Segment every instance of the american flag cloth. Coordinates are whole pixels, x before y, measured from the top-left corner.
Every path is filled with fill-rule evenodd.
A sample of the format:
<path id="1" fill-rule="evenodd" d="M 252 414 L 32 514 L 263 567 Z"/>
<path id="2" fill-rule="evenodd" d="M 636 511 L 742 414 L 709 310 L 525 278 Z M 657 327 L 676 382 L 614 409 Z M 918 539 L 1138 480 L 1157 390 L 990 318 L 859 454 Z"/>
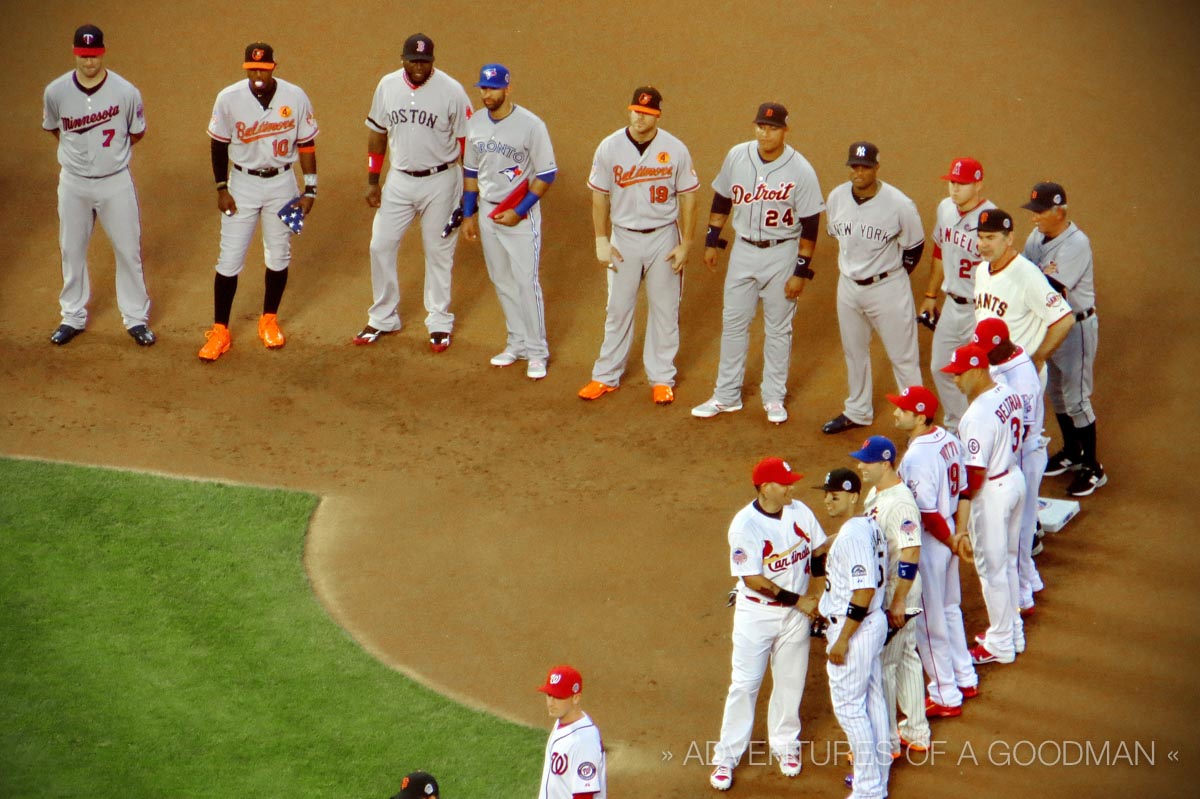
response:
<path id="1" fill-rule="evenodd" d="M 286 224 L 293 234 L 300 234 L 303 228 L 304 222 L 304 214 L 300 206 L 301 197 L 297 196 L 277 212 L 277 216 Z"/>
<path id="2" fill-rule="evenodd" d="M 461 226 L 463 219 L 463 209 L 461 204 L 453 210 L 450 217 L 441 234 L 441 238 L 448 238 L 455 230 Z"/>

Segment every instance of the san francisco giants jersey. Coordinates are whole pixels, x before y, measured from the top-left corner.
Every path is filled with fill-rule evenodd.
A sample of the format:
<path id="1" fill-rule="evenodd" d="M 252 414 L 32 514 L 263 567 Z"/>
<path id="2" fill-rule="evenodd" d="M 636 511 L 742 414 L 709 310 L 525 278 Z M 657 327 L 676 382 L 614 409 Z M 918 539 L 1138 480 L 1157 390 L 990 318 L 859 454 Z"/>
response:
<path id="1" fill-rule="evenodd" d="M 1021 446 L 1024 426 L 1023 417 L 1023 404 L 1019 395 L 1006 385 L 996 384 L 973 400 L 961 420 L 958 432 L 965 449 L 964 458 L 966 467 L 980 467 L 985 469 L 987 479 L 995 479 L 1005 473 L 1019 470 L 1018 456 Z"/>
<path id="2" fill-rule="evenodd" d="M 911 441 L 898 468 L 899 475 L 912 492 L 919 512 L 936 513 L 946 520 L 952 533 L 955 529 L 955 515 L 958 503 L 958 496 L 965 484 L 966 473 L 962 445 L 957 437 L 940 427 L 936 427 Z"/>
<path id="3" fill-rule="evenodd" d="M 978 229 L 979 215 L 985 210 L 997 208 L 991 201 L 985 200 L 975 208 L 965 213 L 961 213 L 952 199 L 946 196 L 938 205 L 933 240 L 935 245 L 933 257 L 942 260 L 944 277 L 941 286 L 942 292 L 966 299 L 974 297 L 974 271 L 983 260 L 978 249 Z"/>
<path id="4" fill-rule="evenodd" d="M 919 511 L 912 491 L 902 482 L 881 492 L 872 486 L 864 502 L 864 515 L 874 520 L 884 533 L 888 550 L 888 579 L 884 602 L 889 606 L 899 580 L 898 570 L 901 550 L 921 546 L 921 528 Z M 920 577 L 918 573 L 907 597 L 912 607 L 919 607 L 920 595 Z"/>
<path id="5" fill-rule="evenodd" d="M 798 501 L 792 501 L 783 507 L 778 518 L 767 515 L 754 501 L 739 511 L 731 522 L 728 533 L 731 573 L 735 577 L 762 575 L 786 590 L 802 595 L 808 590 L 811 551 L 825 541 L 825 535 L 818 521 L 810 509 Z M 739 580 L 738 592 L 750 596 L 760 596 Z"/>
<path id="6" fill-rule="evenodd" d="M 571 724 L 562 726 L 556 721 L 546 747 L 541 783 L 538 795 L 539 799 L 571 799 L 576 794 L 594 793 L 596 799 L 606 799 L 606 757 L 599 729 L 585 712 L 581 719 Z"/>
<path id="7" fill-rule="evenodd" d="M 880 186 L 877 195 L 860 204 L 854 199 L 851 182 L 839 185 L 830 192 L 826 213 L 828 234 L 838 240 L 838 266 L 842 274 L 853 280 L 862 280 L 901 268 L 902 251 L 924 242 L 923 227 L 915 204 L 904 194 L 889 184 L 879 181 Z"/>
<path id="8" fill-rule="evenodd" d="M 95 87 L 86 90 L 78 82 L 73 69 L 50 83 L 44 91 L 43 116 L 43 130 L 60 130 L 58 145 L 58 161 L 67 172 L 81 177 L 96 178 L 107 176 L 125 169 L 131 160 L 131 136 L 143 133 L 146 128 L 142 99 L 139 90 L 119 75 L 108 69 L 105 79 Z"/>
<path id="9" fill-rule="evenodd" d="M 781 155 L 769 163 L 760 158 L 757 141 L 738 144 L 728 152 L 719 173 L 712 183 L 713 190 L 720 195 L 731 198 L 733 226 L 737 235 L 756 241 L 793 239 L 800 237 L 803 218 L 817 214 L 824 209 L 823 197 L 815 171 L 807 160 L 791 146 L 785 144 Z"/>
<path id="10" fill-rule="evenodd" d="M 496 204 L 502 202 L 521 181 L 537 176 L 549 176 L 558 171 L 547 127 L 537 116 L 523 107 L 513 104 L 511 114 L 496 122 L 488 112 L 476 113 L 469 120 L 467 130 L 467 143 L 464 164 L 466 168 L 478 172 L 478 187 L 481 199 Z"/>
<path id="11" fill-rule="evenodd" d="M 1089 238 L 1072 221 L 1064 231 L 1052 239 L 1047 240 L 1043 234 L 1035 228 L 1026 241 L 1023 252 L 1024 257 L 1035 263 L 1048 278 L 1066 287 L 1068 304 L 1076 312 L 1083 312 L 1094 307 L 1095 299 L 1093 256 Z"/>
<path id="12" fill-rule="evenodd" d="M 229 155 L 232 163 L 247 169 L 283 168 L 299 159 L 295 144 L 313 139 L 318 133 L 318 127 L 309 98 L 300 87 L 275 77 L 276 90 L 266 109 L 251 92 L 249 80 L 242 80 L 225 88 L 217 95 L 207 134 L 215 140 L 229 143 Z"/>
<path id="13" fill-rule="evenodd" d="M 424 84 L 415 86 L 403 68 L 384 76 L 377 85 L 365 124 L 370 130 L 387 134 L 391 168 L 408 171 L 423 171 L 456 161 L 460 154 L 458 139 L 465 138 L 467 122 L 472 114 L 470 101 L 461 83 L 440 70 L 434 69 Z"/>
<path id="14" fill-rule="evenodd" d="M 654 138 L 641 153 L 630 137 L 627 128 L 623 128 L 605 138 L 596 149 L 588 182 L 589 188 L 610 195 L 610 218 L 613 226 L 642 231 L 675 223 L 678 213 L 678 194 L 696 191 L 700 184 L 687 147 L 677 137 L 659 128 Z"/>
<path id="15" fill-rule="evenodd" d="M 1055 291 L 1035 264 L 1021 255 L 1017 255 L 1000 271 L 991 275 L 988 262 L 980 263 L 975 272 L 974 300 L 976 321 L 996 316 L 1006 322 L 1012 342 L 1032 353 L 1038 350 L 1049 326 L 1071 313 L 1066 301 L 1059 292 Z"/>
<path id="16" fill-rule="evenodd" d="M 1022 402 L 1023 436 L 1023 449 L 1027 452 L 1040 448 L 1040 439 L 1044 425 L 1044 408 L 1043 389 L 1037 368 L 1027 353 L 1023 350 L 1004 363 L 990 366 L 989 371 L 994 381 L 1008 387 L 1020 397 Z"/>
<path id="17" fill-rule="evenodd" d="M 874 521 L 861 515 L 847 520 L 842 526 L 828 552 L 826 563 L 826 589 L 819 602 L 819 612 L 827 618 L 844 616 L 854 591 L 861 589 L 881 589 L 884 584 L 887 565 L 887 545 L 882 531 Z M 875 590 L 867 611 L 872 612 L 881 608 L 884 600 L 884 590 Z"/>

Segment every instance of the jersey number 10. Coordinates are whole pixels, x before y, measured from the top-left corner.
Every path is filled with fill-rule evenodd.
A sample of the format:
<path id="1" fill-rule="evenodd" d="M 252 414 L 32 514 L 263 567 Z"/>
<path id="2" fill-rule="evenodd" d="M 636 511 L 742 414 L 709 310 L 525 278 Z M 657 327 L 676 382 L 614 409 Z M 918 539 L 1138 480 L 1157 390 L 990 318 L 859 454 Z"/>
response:
<path id="1" fill-rule="evenodd" d="M 273 154 L 277 157 L 284 157 L 289 153 L 290 147 L 290 142 L 286 139 L 275 139 L 272 144 Z"/>

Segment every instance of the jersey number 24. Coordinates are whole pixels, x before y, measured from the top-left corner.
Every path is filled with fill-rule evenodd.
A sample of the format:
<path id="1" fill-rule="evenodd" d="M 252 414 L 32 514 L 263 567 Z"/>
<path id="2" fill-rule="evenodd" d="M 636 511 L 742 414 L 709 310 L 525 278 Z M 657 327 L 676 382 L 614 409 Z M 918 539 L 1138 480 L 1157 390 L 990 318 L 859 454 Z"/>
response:
<path id="1" fill-rule="evenodd" d="M 764 224 L 768 227 L 777 227 L 781 225 L 786 227 L 790 227 L 794 225 L 794 217 L 793 210 L 789 208 L 783 211 L 782 216 L 777 209 L 771 209 L 766 212 Z"/>

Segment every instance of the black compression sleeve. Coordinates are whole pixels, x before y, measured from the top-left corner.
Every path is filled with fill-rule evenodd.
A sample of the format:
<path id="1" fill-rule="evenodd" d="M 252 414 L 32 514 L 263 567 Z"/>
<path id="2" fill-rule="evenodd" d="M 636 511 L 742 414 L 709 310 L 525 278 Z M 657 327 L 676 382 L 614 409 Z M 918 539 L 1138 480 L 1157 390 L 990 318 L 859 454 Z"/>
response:
<path id="1" fill-rule="evenodd" d="M 210 151 L 214 178 L 217 184 L 228 180 L 229 170 L 228 142 L 221 142 L 213 139 L 211 140 Z"/>
<path id="2" fill-rule="evenodd" d="M 816 243 L 818 232 L 818 227 L 820 212 L 811 216 L 802 218 L 800 221 L 802 225 L 800 239 Z"/>
<path id="3" fill-rule="evenodd" d="M 714 192 L 710 213 L 714 214 L 727 215 L 732 211 L 732 199 Z"/>
<path id="4" fill-rule="evenodd" d="M 920 261 L 923 251 L 924 241 L 916 245 L 903 251 L 902 258 L 902 263 L 910 272 Z"/>

